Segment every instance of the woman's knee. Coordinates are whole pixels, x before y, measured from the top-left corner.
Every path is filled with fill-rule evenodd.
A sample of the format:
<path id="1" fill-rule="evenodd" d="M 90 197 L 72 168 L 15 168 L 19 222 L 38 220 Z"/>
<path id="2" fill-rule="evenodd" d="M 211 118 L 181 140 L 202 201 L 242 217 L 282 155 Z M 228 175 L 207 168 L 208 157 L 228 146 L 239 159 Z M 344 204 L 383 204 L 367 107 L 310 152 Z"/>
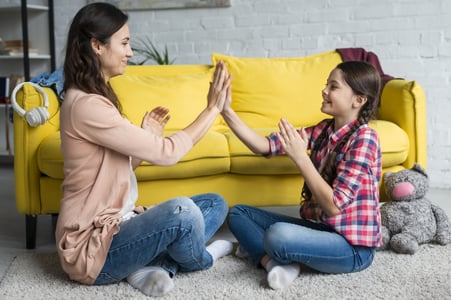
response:
<path id="1" fill-rule="evenodd" d="M 214 203 L 214 205 L 217 210 L 221 210 L 223 212 L 224 216 L 228 213 L 229 207 L 227 202 L 221 195 L 217 194 L 208 194 L 212 196 L 212 200 Z"/>
<path id="2" fill-rule="evenodd" d="M 192 198 L 197 200 L 198 199 L 203 200 L 207 199 L 218 205 L 226 205 L 227 207 L 227 203 L 226 201 L 221 195 L 214 193 L 203 193 L 205 194 L 201 194 L 193 196 Z"/>
<path id="3" fill-rule="evenodd" d="M 172 206 L 173 212 L 174 215 L 178 215 L 185 218 L 203 219 L 203 218 L 202 214 L 198 206 L 194 203 L 192 199 L 185 197 L 181 196 L 183 197 L 179 197 L 169 200 Z"/>
<path id="4" fill-rule="evenodd" d="M 206 210 L 213 209 L 218 212 L 222 212 L 220 213 L 225 216 L 228 212 L 229 206 L 228 208 L 228 204 L 226 201 L 221 195 L 214 193 L 207 193 L 198 195 L 192 197 L 193 201 L 200 207 L 204 208 Z"/>

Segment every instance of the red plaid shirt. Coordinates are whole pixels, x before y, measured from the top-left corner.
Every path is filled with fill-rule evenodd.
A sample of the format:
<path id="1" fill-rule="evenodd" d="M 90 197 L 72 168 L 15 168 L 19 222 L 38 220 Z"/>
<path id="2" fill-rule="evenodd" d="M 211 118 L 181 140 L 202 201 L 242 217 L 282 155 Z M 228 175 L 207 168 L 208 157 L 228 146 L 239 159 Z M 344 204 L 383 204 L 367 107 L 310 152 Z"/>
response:
<path id="1" fill-rule="evenodd" d="M 379 208 L 379 184 L 381 176 L 382 163 L 379 138 L 376 132 L 365 124 L 361 126 L 350 136 L 349 140 L 337 155 L 338 162 L 337 169 L 337 176 L 333 182 L 333 200 L 336 206 L 340 209 L 341 213 L 335 216 L 330 217 L 320 210 L 317 216 L 319 221 L 329 225 L 346 238 L 350 244 L 372 247 L 381 245 L 380 213 Z M 328 134 L 317 156 L 317 161 L 322 162 L 340 140 L 355 124 L 356 120 L 351 122 L 334 132 L 331 125 L 328 129 Z M 324 128 L 329 124 L 329 120 L 324 120 L 315 126 L 305 128 L 309 141 L 309 150 Z M 268 136 L 271 151 L 268 157 L 284 154 L 280 141 L 274 132 Z M 316 214 L 312 207 L 301 203 L 301 218 L 316 219 Z"/>

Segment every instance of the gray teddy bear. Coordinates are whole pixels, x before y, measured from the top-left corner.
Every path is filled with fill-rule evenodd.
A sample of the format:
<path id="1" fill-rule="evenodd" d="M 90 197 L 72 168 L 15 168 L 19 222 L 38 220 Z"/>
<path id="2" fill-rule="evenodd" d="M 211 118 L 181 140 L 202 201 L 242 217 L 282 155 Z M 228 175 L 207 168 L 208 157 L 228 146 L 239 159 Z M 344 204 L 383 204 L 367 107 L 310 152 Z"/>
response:
<path id="1" fill-rule="evenodd" d="M 429 243 L 437 243 L 441 245 L 447 245 L 451 240 L 451 227 L 448 217 L 443 209 L 431 203 L 425 196 L 429 188 L 429 179 L 425 170 L 417 163 L 410 169 L 406 169 L 393 173 L 388 171 L 384 175 L 384 185 L 387 195 L 391 201 L 383 203 L 380 208 L 381 216 L 383 244 L 378 250 L 391 249 L 396 252 L 407 254 L 414 254 L 418 249 L 420 244 Z"/>

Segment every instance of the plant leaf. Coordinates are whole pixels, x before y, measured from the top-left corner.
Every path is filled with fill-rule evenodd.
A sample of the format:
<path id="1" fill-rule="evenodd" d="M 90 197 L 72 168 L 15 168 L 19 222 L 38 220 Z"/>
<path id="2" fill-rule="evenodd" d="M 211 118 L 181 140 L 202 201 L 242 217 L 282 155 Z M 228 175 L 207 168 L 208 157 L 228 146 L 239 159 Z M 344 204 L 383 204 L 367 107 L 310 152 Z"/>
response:
<path id="1" fill-rule="evenodd" d="M 137 45 L 132 46 L 132 50 L 137 54 L 144 57 L 144 59 L 138 62 L 130 62 L 130 64 L 137 64 L 141 65 L 150 60 L 160 65 L 166 65 L 173 64 L 174 59 L 170 61 L 167 47 L 166 45 L 162 54 L 152 42 L 148 36 L 144 39 L 139 39 Z"/>

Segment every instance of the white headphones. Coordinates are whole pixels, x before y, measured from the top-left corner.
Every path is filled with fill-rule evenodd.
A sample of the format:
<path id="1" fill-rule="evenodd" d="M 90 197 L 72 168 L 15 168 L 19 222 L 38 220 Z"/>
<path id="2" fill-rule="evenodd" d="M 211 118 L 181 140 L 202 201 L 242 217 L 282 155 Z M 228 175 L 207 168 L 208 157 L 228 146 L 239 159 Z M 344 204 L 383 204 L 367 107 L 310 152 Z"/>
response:
<path id="1" fill-rule="evenodd" d="M 45 92 L 42 87 L 34 83 L 30 82 L 22 82 L 15 87 L 12 93 L 11 100 L 12 106 L 17 113 L 26 120 L 29 125 L 33 127 L 36 127 L 43 124 L 48 120 L 50 116 L 48 110 L 48 98 Z M 29 111 L 26 111 L 16 103 L 16 93 L 21 89 L 24 84 L 29 84 L 33 86 L 42 96 L 44 104 L 44 106 L 39 106 L 34 108 Z"/>

